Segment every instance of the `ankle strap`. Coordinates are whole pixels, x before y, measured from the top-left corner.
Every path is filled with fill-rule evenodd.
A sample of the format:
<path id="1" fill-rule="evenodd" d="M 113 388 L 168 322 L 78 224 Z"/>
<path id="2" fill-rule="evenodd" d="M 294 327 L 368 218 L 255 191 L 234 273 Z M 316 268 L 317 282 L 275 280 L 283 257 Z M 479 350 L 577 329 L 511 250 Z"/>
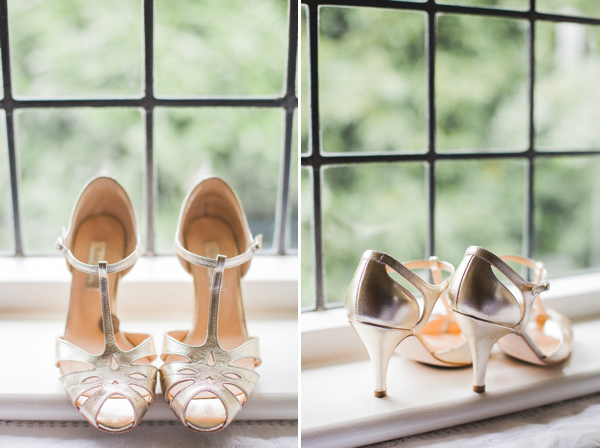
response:
<path id="1" fill-rule="evenodd" d="M 541 261 L 537 262 L 531 259 L 525 257 L 514 255 L 507 255 L 497 256 L 482 247 L 474 246 L 470 246 L 464 255 L 476 255 L 482 258 L 498 269 L 512 281 L 516 285 L 521 289 L 521 286 L 528 286 L 531 290 L 533 295 L 537 297 L 541 292 L 549 290 L 549 284 L 547 280 L 547 271 Z M 533 283 L 529 282 L 524 279 L 507 264 L 506 261 L 516 262 L 529 268 L 535 270 L 535 279 Z"/>
<path id="2" fill-rule="evenodd" d="M 387 272 L 394 271 L 403 277 L 421 291 L 424 287 L 431 286 L 424 280 L 412 271 L 412 269 L 430 269 L 435 274 L 439 274 L 440 269 L 453 274 L 454 268 L 452 264 L 441 260 L 437 257 L 433 256 L 426 260 L 418 260 L 401 263 L 389 255 L 385 253 L 372 250 L 368 250 L 363 253 L 361 258 L 366 259 L 370 259 L 385 264 Z M 435 278 L 436 284 L 442 283 L 441 274 L 439 280 Z"/>
<path id="3" fill-rule="evenodd" d="M 174 249 L 177 255 L 190 263 L 208 268 L 217 268 L 218 259 L 214 258 L 204 257 L 193 253 L 184 248 L 178 239 L 176 239 L 174 245 Z M 262 248 L 262 234 L 256 236 L 252 245 L 243 253 L 234 257 L 226 259 L 223 269 L 225 269 L 241 265 L 245 263 L 251 259 L 254 253 Z"/>
<path id="4" fill-rule="evenodd" d="M 80 271 L 90 274 L 99 274 L 99 264 L 94 265 L 85 263 L 77 259 L 66 245 L 65 242 L 68 235 L 63 227 L 63 232 L 61 236 L 57 238 L 56 244 L 56 248 L 64 254 L 68 262 L 74 267 Z M 137 243 L 133 252 L 125 258 L 115 263 L 106 265 L 106 273 L 111 274 L 125 270 L 133 265 L 139 257 L 141 253 L 140 237 L 137 234 Z"/>
<path id="5" fill-rule="evenodd" d="M 410 261 L 402 263 L 406 268 L 413 269 L 429 269 L 434 272 L 438 272 L 441 270 L 448 272 L 450 275 L 454 273 L 454 266 L 447 262 L 441 260 L 435 256 L 431 256 L 428 260 L 424 260 Z M 435 283 L 441 283 L 442 280 L 438 281 L 436 279 Z"/>

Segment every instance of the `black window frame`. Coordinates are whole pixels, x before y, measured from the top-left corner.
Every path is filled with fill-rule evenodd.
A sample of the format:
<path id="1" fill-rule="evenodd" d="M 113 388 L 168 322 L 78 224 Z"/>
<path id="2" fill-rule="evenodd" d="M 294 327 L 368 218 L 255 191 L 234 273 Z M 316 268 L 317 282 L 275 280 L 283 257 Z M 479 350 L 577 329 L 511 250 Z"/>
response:
<path id="1" fill-rule="evenodd" d="M 143 109 L 145 126 L 145 165 L 144 190 L 147 232 L 144 246 L 146 255 L 155 256 L 156 184 L 154 153 L 153 111 L 157 106 L 207 108 L 216 107 L 249 108 L 281 108 L 285 113 L 285 125 L 280 159 L 274 232 L 272 249 L 260 252 L 264 254 L 281 255 L 297 253 L 297 249 L 287 247 L 286 242 L 290 197 L 290 171 L 293 143 L 294 119 L 298 105 L 296 89 L 298 33 L 298 0 L 288 0 L 288 41 L 282 94 L 277 96 L 227 97 L 212 96 L 188 98 L 161 98 L 154 95 L 154 0 L 143 0 L 144 61 L 143 65 L 145 86 L 143 96 L 137 98 L 65 99 L 22 100 L 13 98 L 12 89 L 8 10 L 8 0 L 0 0 L 0 44 L 4 97 L 0 102 L 0 109 L 4 109 L 6 118 L 7 145 L 14 247 L 13 256 L 26 256 L 23 243 L 22 222 L 19 198 L 20 194 L 18 161 L 15 143 L 14 111 L 23 109 L 76 108 L 94 108 L 113 107 Z"/>
<path id="2" fill-rule="evenodd" d="M 585 25 L 600 25 L 600 18 L 538 12 L 536 8 L 536 0 L 529 0 L 529 8 L 522 10 L 481 6 L 467 6 L 439 3 L 434 0 L 419 2 L 396 0 L 301 0 L 307 7 L 308 84 L 309 88 L 309 153 L 301 153 L 301 166 L 311 170 L 312 212 L 311 241 L 302 244 L 312 244 L 315 306 L 303 311 L 319 311 L 327 308 L 324 291 L 323 221 L 321 199 L 323 169 L 329 166 L 384 162 L 404 162 L 419 161 L 425 164 L 425 183 L 427 207 L 427 225 L 425 251 L 426 258 L 435 254 L 435 225 L 436 177 L 435 172 L 436 162 L 443 160 L 466 160 L 505 159 L 525 160 L 525 217 L 523 225 L 523 254 L 531 258 L 533 248 L 534 216 L 534 188 L 535 160 L 544 157 L 570 157 L 600 155 L 600 148 L 591 148 L 584 150 L 542 150 L 535 147 L 534 97 L 535 79 L 535 23 L 540 21 L 559 23 L 573 23 Z M 426 153 L 327 153 L 323 151 L 321 140 L 321 126 L 319 108 L 319 10 L 321 6 L 380 8 L 393 10 L 420 11 L 426 13 L 425 44 L 426 111 Z M 443 13 L 526 20 L 528 25 L 527 36 L 528 68 L 528 142 L 526 151 L 472 152 L 436 152 L 435 68 L 436 40 L 436 18 Z M 340 303 L 329 307 L 344 306 Z"/>

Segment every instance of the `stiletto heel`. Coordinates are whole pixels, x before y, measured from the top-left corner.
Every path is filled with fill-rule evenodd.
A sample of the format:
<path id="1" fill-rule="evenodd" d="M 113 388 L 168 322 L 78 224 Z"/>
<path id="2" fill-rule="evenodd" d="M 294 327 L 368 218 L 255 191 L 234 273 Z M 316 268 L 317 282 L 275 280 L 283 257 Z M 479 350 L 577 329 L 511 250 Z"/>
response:
<path id="1" fill-rule="evenodd" d="M 478 393 L 485 392 L 485 376 L 488 362 L 491 351 L 496 342 L 502 337 L 514 331 L 511 329 L 455 312 L 454 316 L 464 335 L 470 348 L 473 362 L 473 390 Z"/>
<path id="2" fill-rule="evenodd" d="M 474 392 L 485 392 L 485 376 L 489 355 L 493 346 L 497 342 L 502 350 L 510 356 L 531 363 L 541 365 L 553 365 L 563 362 L 571 355 L 573 341 L 570 321 L 554 310 L 545 310 L 539 298 L 540 294 L 550 288 L 546 279 L 547 273 L 543 264 L 520 256 L 508 255 L 499 257 L 480 247 L 472 246 L 467 249 L 464 258 L 452 278 L 449 293 L 452 311 L 468 342 L 474 362 Z M 534 271 L 534 282 L 528 282 L 507 265 L 505 261 L 519 263 Z M 502 274 L 514 285 L 521 294 L 521 304 L 493 272 L 492 267 L 496 268 Z"/>
<path id="3" fill-rule="evenodd" d="M 467 344 L 453 318 L 445 298 L 448 280 L 443 280 L 441 270 L 452 274 L 454 268 L 450 264 L 433 257 L 428 260 L 413 261 L 402 264 L 385 253 L 368 250 L 364 253 L 353 278 L 346 301 L 347 317 L 367 349 L 373 368 L 375 380 L 375 396 L 380 398 L 386 396 L 386 383 L 387 369 L 391 356 L 397 347 L 406 356 L 417 361 L 439 366 L 456 367 L 472 364 Z M 412 285 L 423 297 L 423 306 L 419 305 L 417 298 L 409 291 L 390 277 L 391 272 L 397 273 Z M 410 269 L 430 269 L 436 284 L 429 284 Z M 432 315 L 433 307 L 440 296 L 447 312 L 442 315 Z"/>
<path id="4" fill-rule="evenodd" d="M 372 364 L 375 381 L 374 395 L 378 398 L 386 397 L 386 383 L 387 371 L 390 359 L 396 347 L 407 337 L 413 333 L 409 330 L 403 330 L 381 327 L 350 321 L 350 323 L 361 339 L 367 350 Z"/>

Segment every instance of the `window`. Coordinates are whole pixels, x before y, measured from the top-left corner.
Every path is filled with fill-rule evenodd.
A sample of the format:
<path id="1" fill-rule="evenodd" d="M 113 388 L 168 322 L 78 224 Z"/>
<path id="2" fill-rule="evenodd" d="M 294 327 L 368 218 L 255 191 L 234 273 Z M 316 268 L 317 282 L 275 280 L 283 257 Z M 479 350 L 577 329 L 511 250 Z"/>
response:
<path id="1" fill-rule="evenodd" d="M 0 251 L 8 255 L 52 254 L 61 225 L 66 225 L 77 194 L 89 177 L 107 173 L 122 183 L 132 197 L 146 254 L 170 253 L 178 214 L 185 193 L 202 175 L 217 174 L 228 180 L 239 193 L 254 233 L 264 233 L 265 253 L 281 255 L 296 252 L 294 183 L 291 169 L 295 151 L 296 71 L 297 59 L 298 1 L 267 0 L 207 2 L 154 0 L 109 0 L 42 2 L 31 0 L 0 0 L 0 37 L 3 83 L 0 168 L 6 175 L 0 176 Z"/>
<path id="2" fill-rule="evenodd" d="M 302 140 L 302 306 L 306 311 L 342 305 L 350 278 L 364 249 L 382 250 L 403 261 L 436 255 L 457 265 L 468 245 L 477 244 L 499 253 L 517 252 L 545 261 L 551 276 L 560 276 L 600 267 L 600 134 L 597 129 L 600 88 L 597 82 L 600 66 L 600 8 L 593 2 L 582 0 L 459 0 L 412 2 L 380 0 L 303 0 L 302 27 L 304 74 Z"/>

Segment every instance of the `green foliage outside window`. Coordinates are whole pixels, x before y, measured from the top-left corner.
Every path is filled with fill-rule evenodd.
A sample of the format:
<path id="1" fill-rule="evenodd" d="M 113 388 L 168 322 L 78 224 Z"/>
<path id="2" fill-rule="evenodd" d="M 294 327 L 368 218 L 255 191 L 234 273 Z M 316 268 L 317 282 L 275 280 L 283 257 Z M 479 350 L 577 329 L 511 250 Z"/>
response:
<path id="1" fill-rule="evenodd" d="M 319 82 L 322 151 L 329 152 L 426 152 L 425 13 L 384 9 L 324 7 L 320 9 Z M 440 14 L 436 24 L 435 88 L 436 100 L 436 150 L 440 152 L 523 152 L 529 148 L 528 20 Z M 323 241 L 326 303 L 341 303 L 361 253 L 367 249 L 382 250 L 403 261 L 425 257 L 425 167 L 419 163 L 366 164 L 325 168 L 322 175 Z M 523 253 L 527 162 L 517 156 L 513 159 L 487 159 L 479 161 L 441 161 L 436 164 L 436 255 L 458 264 L 468 245 L 482 245 L 498 253 Z M 600 148 L 599 116 L 600 31 L 594 26 L 536 21 L 536 68 L 534 108 L 536 149 L 569 151 Z M 600 184 L 600 166 L 597 157 L 543 157 L 535 159 L 533 256 L 547 263 L 550 275 L 554 277 L 600 266 Z M 303 307 L 314 306 L 313 260 L 303 262 L 303 289 Z M 311 254 L 311 214 L 302 210 L 303 257 Z M 455 3 L 505 7 L 526 7 L 522 1 L 479 1 Z M 569 14 L 593 13 L 590 1 L 569 2 Z M 565 12 L 563 2 L 537 0 L 538 8 L 554 12 Z M 302 193 L 312 194 L 308 175 L 302 175 Z M 302 125 L 302 138 L 308 143 L 308 126 Z M 307 96 L 303 94 L 303 108 L 308 109 Z"/>

